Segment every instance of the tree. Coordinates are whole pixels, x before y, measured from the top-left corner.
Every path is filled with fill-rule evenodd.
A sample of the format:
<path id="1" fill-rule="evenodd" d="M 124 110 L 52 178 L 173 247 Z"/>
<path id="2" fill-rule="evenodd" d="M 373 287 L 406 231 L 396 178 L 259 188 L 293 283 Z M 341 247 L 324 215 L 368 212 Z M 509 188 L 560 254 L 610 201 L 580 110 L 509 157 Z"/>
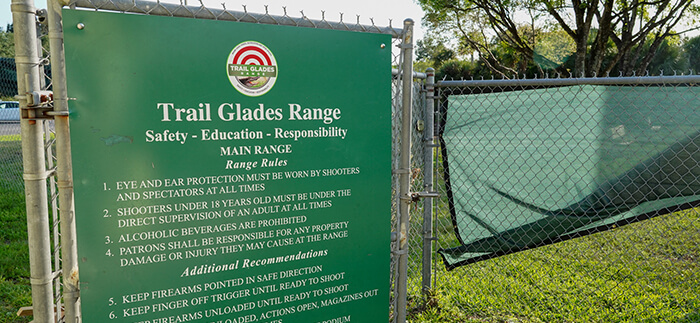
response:
<path id="1" fill-rule="evenodd" d="M 416 56 L 417 61 L 425 62 L 432 67 L 436 69 L 440 67 L 443 63 L 456 57 L 456 53 L 452 50 L 447 48 L 444 44 L 444 40 L 438 39 L 434 37 L 426 37 L 423 39 L 417 41 Z"/>
<path id="2" fill-rule="evenodd" d="M 550 64 L 550 60 L 537 51 L 538 38 L 537 34 L 543 30 L 561 30 L 574 44 L 572 73 L 576 75 L 605 75 L 616 68 L 627 75 L 643 73 L 666 38 L 682 34 L 687 31 L 676 32 L 675 28 L 683 21 L 689 21 L 700 12 L 700 7 L 692 0 L 654 0 L 650 1 L 636 0 L 418 0 L 426 13 L 424 20 L 435 33 L 450 32 L 487 61 L 494 59 L 489 44 L 493 43 L 490 39 L 495 38 L 504 43 L 528 60 Z M 509 70 L 493 61 L 490 67 L 495 73 L 507 76 Z M 556 69 L 564 73 L 564 68 L 559 64 Z"/>
<path id="3" fill-rule="evenodd" d="M 662 74 L 667 75 L 677 73 L 687 73 L 689 68 L 688 60 L 683 48 L 680 37 L 669 37 L 662 42 L 657 51 L 656 54 L 649 63 L 648 68 L 649 73 L 661 75 Z M 651 45 L 650 42 L 647 46 Z"/>
<path id="4" fill-rule="evenodd" d="M 14 58 L 14 34 L 9 30 L 12 30 L 11 25 L 8 25 L 8 31 L 3 31 L 0 27 L 0 57 Z"/>
<path id="5" fill-rule="evenodd" d="M 695 74 L 700 74 L 700 35 L 690 39 L 686 41 L 683 46 L 684 55 L 688 63 L 688 68 Z"/>

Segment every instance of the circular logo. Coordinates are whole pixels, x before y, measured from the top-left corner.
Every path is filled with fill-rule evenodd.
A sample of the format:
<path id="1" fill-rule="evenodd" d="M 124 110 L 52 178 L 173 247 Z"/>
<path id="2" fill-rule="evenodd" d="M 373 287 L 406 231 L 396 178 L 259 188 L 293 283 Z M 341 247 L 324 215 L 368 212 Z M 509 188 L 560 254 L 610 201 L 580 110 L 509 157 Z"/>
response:
<path id="1" fill-rule="evenodd" d="M 255 41 L 247 41 L 237 45 L 230 53 L 227 60 L 227 74 L 232 85 L 241 93 L 248 96 L 260 96 L 268 92 L 273 86 L 277 77 L 277 66 L 275 58 L 271 51 L 264 45 Z"/>

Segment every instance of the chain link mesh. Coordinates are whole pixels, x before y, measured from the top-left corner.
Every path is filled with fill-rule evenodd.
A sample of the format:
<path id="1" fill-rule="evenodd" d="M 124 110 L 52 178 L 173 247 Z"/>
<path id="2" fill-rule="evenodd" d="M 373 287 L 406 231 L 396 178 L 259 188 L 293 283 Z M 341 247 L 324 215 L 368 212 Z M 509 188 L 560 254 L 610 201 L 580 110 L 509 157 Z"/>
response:
<path id="1" fill-rule="evenodd" d="M 391 249 L 392 253 L 390 265 L 390 291 L 391 289 L 390 311 L 393 321 L 396 311 L 396 285 L 398 274 L 398 255 L 399 245 L 396 233 L 400 232 L 399 225 L 399 220 L 397 216 L 400 202 L 398 198 L 399 186 L 399 175 L 394 173 L 392 177 L 391 229 L 392 235 Z M 401 82 L 399 76 L 401 71 L 397 70 L 393 74 L 392 87 L 392 170 L 399 169 L 399 165 L 401 141 L 401 118 L 402 114 L 401 103 Z M 401 59 L 399 51 L 392 51 L 392 66 L 402 68 Z M 394 38 L 392 45 L 397 48 L 403 43 L 401 38 Z"/>
<path id="2" fill-rule="evenodd" d="M 1 185 L 0 189 L 16 192 L 23 192 L 22 169 L 22 157 L 20 135 L 20 127 L 19 120 L 15 121 L 9 120 L 2 120 L 0 123 L 0 162 L 2 166 L 0 169 L 0 177 L 2 177 Z M 7 119 L 14 119 L 15 109 L 18 117 L 19 115 L 19 109 L 9 108 L 5 108 L 6 111 L 0 111 L 3 115 L 7 115 Z"/>
<path id="3" fill-rule="evenodd" d="M 650 219 L 622 226 L 633 221 L 610 223 L 601 230 L 591 230 L 594 234 L 541 247 L 507 250 L 503 253 L 517 252 L 472 263 L 449 271 L 439 256 L 433 256 L 434 293 L 433 306 L 440 311 L 444 322 L 491 321 L 543 322 L 700 322 L 700 300 L 697 293 L 700 288 L 700 215 L 698 207 L 681 211 L 660 213 Z M 631 103 L 624 113 L 611 113 L 599 120 L 606 132 L 598 134 L 610 139 L 613 146 L 626 148 L 624 155 L 605 156 L 593 161 L 599 165 L 601 174 L 583 174 L 579 176 L 603 177 L 621 164 L 653 158 L 647 150 L 634 148 L 642 140 L 642 131 L 663 138 L 682 130 L 692 137 L 697 125 L 688 128 L 687 120 L 696 120 L 700 114 L 698 93 L 695 78 L 673 84 L 642 84 L 655 82 L 618 81 L 618 86 L 606 86 L 605 96 L 582 96 L 584 84 L 595 80 L 578 79 L 576 85 L 552 82 L 549 86 L 540 85 L 526 86 L 503 82 L 480 86 L 466 82 L 456 85 L 438 84 L 441 112 L 462 105 L 468 108 L 453 110 L 472 111 L 471 115 L 448 114 L 439 117 L 463 119 L 463 123 L 478 122 L 479 118 L 498 118 L 510 126 L 489 127 L 490 140 L 470 140 L 470 130 L 466 130 L 464 145 L 453 146 L 448 157 L 474 164 L 495 164 L 493 168 L 498 169 L 501 163 L 517 160 L 518 156 L 501 156 L 490 143 L 512 140 L 508 128 L 520 123 L 532 132 L 522 132 L 516 140 L 530 142 L 529 146 L 539 148 L 548 144 L 534 139 L 537 131 L 559 130 L 548 135 L 556 140 L 591 129 L 560 129 L 569 117 L 564 108 L 544 119 L 535 118 L 536 113 L 511 113 L 515 108 L 536 101 L 546 106 L 559 103 L 543 101 L 540 88 L 556 92 L 559 97 L 574 97 L 566 103 L 574 109 L 579 106 L 592 106 L 611 97 Z M 452 248 L 463 244 L 455 230 L 464 219 L 452 215 L 450 193 L 467 191 L 463 182 L 445 178 L 444 150 L 438 149 L 436 160 L 437 187 L 440 194 L 434 209 L 436 248 Z M 527 173 L 529 169 L 546 169 L 554 166 L 534 160 L 512 173 L 484 174 L 495 183 L 503 176 L 519 176 L 505 179 L 521 187 L 522 199 L 541 199 L 552 205 L 561 204 L 562 192 L 528 197 L 530 183 L 553 187 L 559 184 L 540 173 Z M 691 142 L 678 154 L 695 158 L 687 158 L 674 169 L 646 169 L 651 175 L 693 187 L 699 175 L 697 161 L 699 147 Z M 494 224 L 494 229 L 512 226 L 523 214 L 504 210 L 503 222 Z M 575 165 L 588 158 L 600 157 L 583 155 L 568 158 L 570 164 L 559 166 L 573 168 L 563 181 L 577 175 L 572 174 L 583 168 Z M 540 150 L 539 158 L 548 159 L 559 151 Z M 661 102 L 674 108 L 664 111 L 648 102 Z M 630 196 L 640 195 L 643 184 L 634 184 Z M 599 152 L 610 147 L 602 145 L 580 149 Z M 673 144 L 673 138 L 655 144 L 665 147 Z M 428 320 L 420 313 L 413 316 L 415 321 Z M 632 117 L 643 121 L 634 126 L 629 125 Z M 475 160 L 474 156 L 490 156 L 489 160 Z M 421 244 L 416 240 L 412 240 L 414 251 Z M 507 96 L 485 94 L 508 92 Z M 607 78 L 606 83 L 615 85 L 615 80 Z M 583 115 L 581 122 L 594 117 Z M 527 120 L 507 120 L 516 116 Z M 533 111 L 543 107 L 532 105 Z M 696 201 L 685 206 L 696 206 Z"/>
<path id="4" fill-rule="evenodd" d="M 411 186 L 408 192 L 421 192 L 425 191 L 424 183 L 425 169 L 424 155 L 425 143 L 425 119 L 426 93 L 424 90 L 424 79 L 416 79 L 413 84 L 413 124 L 411 152 Z M 422 285 L 422 263 L 423 223 L 424 201 L 423 199 L 414 198 L 411 204 L 409 214 L 409 228 L 408 285 L 409 307 L 420 299 L 412 295 L 421 295 Z"/>
<path id="5" fill-rule="evenodd" d="M 17 94 L 17 76 L 14 58 L 0 57 L 0 102 L 0 144 L 0 162 L 2 166 L 0 169 L 0 177 L 2 177 L 2 181 L 0 181 L 0 189 L 16 192 L 23 192 L 22 174 L 22 161 L 20 135 L 19 114 L 19 105 L 14 98 Z"/>
<path id="6" fill-rule="evenodd" d="M 341 13 L 340 22 L 332 22 L 325 19 L 325 15 L 321 20 L 308 19 L 302 10 L 300 18 L 288 15 L 285 8 L 283 16 L 252 13 L 243 5 L 243 11 L 230 11 L 222 3 L 223 9 L 213 9 L 205 7 L 200 1 L 200 7 L 159 2 L 107 0 L 73 0 L 70 6 L 104 11 L 112 11 L 151 15 L 169 16 L 281 25 L 351 31 L 389 34 L 393 37 L 392 66 L 400 69 L 401 55 L 397 49 L 401 43 L 402 30 L 392 27 L 389 20 L 389 27 L 378 27 L 372 19 L 370 25 L 361 25 L 359 16 L 352 22 L 344 21 Z M 16 189 L 23 190 L 19 122 L 0 123 L 0 150 L 3 166 L 0 175 L 7 178 L 9 183 L 16 183 Z M 58 215 L 58 192 L 54 175 L 47 181 L 50 203 L 52 256 L 54 269 L 55 308 L 62 309 L 62 296 L 60 240 L 60 221 Z M 392 147 L 392 159 L 398 161 L 399 137 L 401 114 L 400 85 L 398 77 L 394 77 L 392 89 L 392 105 L 394 140 Z M 0 90 L 5 96 L 5 92 L 12 96 L 17 95 L 16 72 L 12 59 L 3 59 L 0 63 Z M 49 61 L 51 53 L 49 46 L 47 31 L 43 25 L 39 25 L 42 58 L 40 62 L 44 66 L 45 80 L 41 90 L 50 90 L 52 82 Z M 47 169 L 51 170 L 55 169 L 55 138 L 52 121 L 45 121 L 45 146 Z M 391 276 L 392 292 L 397 272 L 396 258 L 392 256 L 391 267 Z M 420 100 L 420 85 L 416 82 L 414 99 Z M 59 309 L 55 322 L 65 322 Z M 398 181 L 394 180 L 392 190 L 395 194 L 398 189 Z M 392 215 L 396 214 L 396 197 L 392 205 Z M 421 165 L 415 165 L 416 176 L 420 175 Z M 395 232 L 396 220 L 393 216 L 391 232 Z M 392 250 L 396 250 L 396 245 L 392 242 Z M 393 291 L 391 304 L 394 304 Z M 391 312 L 395 310 L 392 305 Z M 5 83 L 5 79 L 11 80 Z"/>
<path id="7" fill-rule="evenodd" d="M 370 19 L 371 24 L 367 25 L 360 22 L 360 17 L 356 16 L 356 21 L 344 21 L 342 13 L 339 22 L 328 21 L 323 12 L 321 20 L 310 19 L 301 11 L 301 17 L 295 17 L 288 14 L 285 7 L 283 16 L 273 15 L 268 12 L 261 14 L 249 12 L 246 5 L 242 5 L 243 11 L 228 10 L 222 2 L 222 9 L 205 7 L 202 1 L 199 6 L 187 6 L 182 2 L 178 4 L 162 2 L 127 0 L 71 0 L 69 5 L 78 7 L 103 11 L 115 11 L 152 15 L 231 21 L 290 26 L 351 31 L 390 34 L 394 38 L 400 37 L 401 29 L 393 28 L 391 20 L 388 27 L 378 27 L 372 19 Z"/>
<path id="8" fill-rule="evenodd" d="M 425 167 L 423 158 L 424 150 L 424 130 L 419 125 L 424 123 L 426 98 L 424 88 L 425 74 L 415 72 L 412 84 L 412 115 L 413 125 L 411 143 L 411 163 L 410 167 L 411 185 L 408 192 L 420 192 L 424 190 L 423 183 L 423 174 Z M 422 257 L 421 247 L 422 243 L 422 235 L 423 201 L 418 200 L 412 201 L 409 211 L 408 240 L 408 252 L 407 295 L 409 304 L 420 299 L 422 269 L 421 265 Z M 399 169 L 400 149 L 403 139 L 401 135 L 402 129 L 402 94 L 401 90 L 402 84 L 400 79 L 402 62 L 399 53 L 394 53 L 394 64 L 400 68 L 395 70 L 392 88 L 392 157 L 393 169 Z M 399 247 L 398 241 L 392 241 L 391 277 L 392 313 L 391 322 L 396 318 L 392 315 L 398 310 L 406 310 L 394 308 L 396 301 L 396 288 L 395 284 L 397 276 L 401 274 L 398 269 Z M 392 174 L 392 233 L 397 234 L 400 230 L 400 222 L 397 217 L 399 203 L 403 203 L 398 195 L 399 189 L 399 174 Z M 394 46 L 401 46 L 402 39 L 395 39 Z"/>
<path id="9" fill-rule="evenodd" d="M 16 67 L 14 58 L 0 57 L 0 98 L 3 98 L 5 100 L 12 100 L 15 95 L 17 95 L 17 78 Z"/>

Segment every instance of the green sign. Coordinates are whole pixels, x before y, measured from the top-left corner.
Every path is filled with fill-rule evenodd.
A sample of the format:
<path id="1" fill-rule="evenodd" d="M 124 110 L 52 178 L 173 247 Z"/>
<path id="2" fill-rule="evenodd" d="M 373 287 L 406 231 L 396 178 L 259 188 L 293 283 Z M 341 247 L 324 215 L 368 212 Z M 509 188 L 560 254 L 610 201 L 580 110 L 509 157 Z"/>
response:
<path id="1" fill-rule="evenodd" d="M 63 11 L 71 121 L 78 248 L 83 322 L 196 322 L 219 323 L 266 322 L 386 322 L 389 305 L 391 139 L 391 94 L 390 36 L 383 35 L 255 24 L 70 10 Z"/>

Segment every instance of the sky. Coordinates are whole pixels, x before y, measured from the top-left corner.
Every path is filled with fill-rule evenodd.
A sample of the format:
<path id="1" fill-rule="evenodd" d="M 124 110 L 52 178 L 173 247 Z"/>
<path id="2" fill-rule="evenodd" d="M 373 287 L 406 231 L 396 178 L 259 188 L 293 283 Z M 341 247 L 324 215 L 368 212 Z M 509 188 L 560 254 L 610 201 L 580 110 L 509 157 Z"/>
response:
<path id="1" fill-rule="evenodd" d="M 283 15 L 283 5 L 287 10 L 287 14 L 292 17 L 301 17 L 301 10 L 308 17 L 312 19 L 321 19 L 324 10 L 326 20 L 337 23 L 340 19 L 339 13 L 343 12 L 343 21 L 355 23 L 359 14 L 361 24 L 371 25 L 370 18 L 373 18 L 376 25 L 381 27 L 388 26 L 390 18 L 392 26 L 402 28 L 404 19 L 409 18 L 414 19 L 415 25 L 414 30 L 416 39 L 421 39 L 423 34 L 420 24 L 423 14 L 420 6 L 412 0 L 355 0 L 333 1 L 311 0 L 259 0 L 255 1 L 209 0 L 203 0 L 205 5 L 210 8 L 222 8 L 221 3 L 224 2 L 229 10 L 243 11 L 242 5 L 246 5 L 247 11 L 255 13 L 265 13 L 265 5 L 268 5 L 268 12 L 273 15 Z M 0 0 L 3 8 L 0 9 L 0 25 L 3 29 L 12 20 L 10 8 L 10 0 Z M 46 0 L 35 0 L 35 8 L 46 8 Z M 199 0 L 187 0 L 189 5 L 199 5 Z M 179 0 L 162 0 L 162 2 L 179 3 Z"/>

